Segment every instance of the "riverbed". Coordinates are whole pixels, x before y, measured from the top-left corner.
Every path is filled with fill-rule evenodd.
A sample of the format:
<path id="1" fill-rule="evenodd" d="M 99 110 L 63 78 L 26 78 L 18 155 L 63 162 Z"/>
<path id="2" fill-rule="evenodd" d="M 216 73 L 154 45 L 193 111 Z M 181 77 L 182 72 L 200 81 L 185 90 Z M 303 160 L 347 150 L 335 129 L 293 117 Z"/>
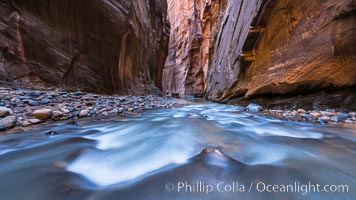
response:
<path id="1" fill-rule="evenodd" d="M 60 122 L 45 124 L 19 133 L 0 136 L 0 199 L 32 200 L 47 199 L 164 199 L 353 199 L 356 195 L 356 130 L 348 127 L 304 122 L 291 122 L 247 112 L 243 107 L 210 103 L 199 103 L 178 108 L 165 109 L 147 112 L 141 115 L 112 118 L 106 120 L 94 119 L 80 121 L 79 125 Z"/>

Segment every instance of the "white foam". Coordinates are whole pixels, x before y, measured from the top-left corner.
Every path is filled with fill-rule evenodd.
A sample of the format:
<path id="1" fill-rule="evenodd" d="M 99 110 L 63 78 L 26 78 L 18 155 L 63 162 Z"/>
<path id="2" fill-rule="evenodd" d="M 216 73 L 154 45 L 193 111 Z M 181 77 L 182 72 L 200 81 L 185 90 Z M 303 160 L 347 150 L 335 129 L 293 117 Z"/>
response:
<path id="1" fill-rule="evenodd" d="M 107 186 L 131 180 L 171 164 L 183 164 L 195 154 L 196 150 L 195 141 L 190 132 L 189 128 L 183 128 L 179 130 L 175 129 L 170 132 L 157 134 L 157 130 L 150 130 L 142 134 L 132 132 L 128 137 L 115 137 L 115 135 L 104 135 L 95 138 L 99 141 L 98 148 L 106 151 L 90 150 L 86 151 L 75 160 L 68 166 L 67 170 L 82 175 L 92 182 L 100 186 Z M 134 129 L 124 129 L 128 132 Z"/>

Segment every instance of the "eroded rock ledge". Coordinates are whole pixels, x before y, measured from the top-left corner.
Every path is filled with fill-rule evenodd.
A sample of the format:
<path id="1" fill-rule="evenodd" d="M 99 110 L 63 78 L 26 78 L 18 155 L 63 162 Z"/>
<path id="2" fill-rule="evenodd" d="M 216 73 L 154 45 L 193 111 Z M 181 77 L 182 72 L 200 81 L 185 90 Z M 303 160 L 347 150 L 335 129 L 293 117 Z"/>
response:
<path id="1" fill-rule="evenodd" d="M 99 92 L 142 94 L 147 93 L 158 93 L 161 88 L 162 72 L 167 54 L 169 33 L 169 23 L 166 17 L 167 4 L 166 0 L 89 0 L 62 0 L 58 1 L 38 0 L 5 0 L 0 2 L 0 77 L 1 85 L 12 84 L 24 86 L 47 83 L 58 86 L 64 85 Z"/>
<path id="2" fill-rule="evenodd" d="M 214 61 L 209 71 L 209 80 L 207 94 L 209 98 L 220 102 L 235 98 L 249 99 L 260 96 L 283 95 L 297 95 L 315 92 L 330 88 L 335 89 L 356 86 L 356 70 L 355 66 L 356 54 L 355 31 L 356 23 L 355 6 L 352 0 L 341 1 L 335 0 L 321 1 L 293 1 L 289 0 L 263 1 L 231 1 L 216 45 Z"/>

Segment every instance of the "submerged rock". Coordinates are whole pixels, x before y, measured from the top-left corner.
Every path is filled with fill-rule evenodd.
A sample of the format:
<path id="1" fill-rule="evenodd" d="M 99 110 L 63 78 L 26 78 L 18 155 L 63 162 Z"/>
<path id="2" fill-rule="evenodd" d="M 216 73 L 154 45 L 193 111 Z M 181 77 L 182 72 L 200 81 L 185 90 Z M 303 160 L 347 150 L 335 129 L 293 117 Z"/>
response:
<path id="1" fill-rule="evenodd" d="M 251 103 L 247 106 L 247 110 L 250 112 L 257 112 L 262 110 L 262 107 L 257 104 Z"/>

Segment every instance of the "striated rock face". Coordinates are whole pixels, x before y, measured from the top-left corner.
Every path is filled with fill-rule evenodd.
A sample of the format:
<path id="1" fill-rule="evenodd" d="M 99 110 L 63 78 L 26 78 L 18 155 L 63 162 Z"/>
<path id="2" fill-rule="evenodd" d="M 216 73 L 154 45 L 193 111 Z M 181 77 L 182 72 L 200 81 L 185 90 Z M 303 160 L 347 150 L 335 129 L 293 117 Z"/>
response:
<path id="1" fill-rule="evenodd" d="M 215 57 L 209 72 L 209 85 L 207 92 L 210 99 L 222 101 L 236 97 L 249 98 L 266 95 L 291 95 L 309 93 L 325 89 L 356 86 L 356 42 L 355 38 L 356 32 L 356 26 L 355 5 L 352 0 L 327 0 L 305 1 L 301 0 L 251 1 L 238 1 L 231 1 L 224 20 L 224 24 L 218 37 L 215 52 Z"/>
<path id="2" fill-rule="evenodd" d="M 208 68 L 213 58 L 215 41 L 217 34 L 220 29 L 221 21 L 225 10 L 227 6 L 228 0 L 168 0 L 168 14 L 171 25 L 171 32 L 169 44 L 169 51 L 164 70 L 163 77 L 163 92 L 166 94 L 178 94 L 181 96 L 188 95 L 203 96 L 207 86 L 207 74 Z"/>
<path id="3" fill-rule="evenodd" d="M 43 0 L 1 0 L 0 6 L 0 79 L 2 84 L 8 83 L 23 84 L 47 83 L 59 86 L 63 85 L 82 88 L 94 91 L 124 93 L 150 93 L 159 92 L 158 88 L 161 88 L 162 74 L 168 47 L 169 23 L 166 18 L 167 0 L 89 0 L 78 0 L 74 1 L 68 0 L 53 1 Z"/>

